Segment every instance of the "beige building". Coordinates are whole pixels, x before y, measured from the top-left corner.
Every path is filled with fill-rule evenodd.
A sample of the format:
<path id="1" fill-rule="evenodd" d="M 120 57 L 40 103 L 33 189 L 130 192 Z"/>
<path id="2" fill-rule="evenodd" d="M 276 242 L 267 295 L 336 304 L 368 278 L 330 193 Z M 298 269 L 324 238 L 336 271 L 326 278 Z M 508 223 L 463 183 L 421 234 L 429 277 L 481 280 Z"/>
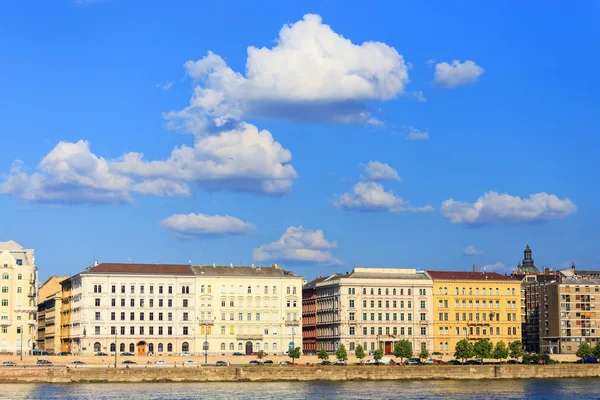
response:
<path id="1" fill-rule="evenodd" d="M 25 248 L 11 240 L 7 242 L 0 242 L 1 285 L 0 302 L 0 353 L 20 354 L 22 348 L 23 354 L 30 354 L 36 346 L 37 300 L 36 302 L 37 290 L 36 286 L 38 272 L 35 266 L 34 250 Z"/>
<path id="2" fill-rule="evenodd" d="M 359 344 L 368 351 L 380 348 L 386 353 L 392 353 L 395 342 L 404 339 L 411 340 L 415 353 L 424 348 L 433 350 L 433 325 L 432 294 L 433 282 L 425 274 L 414 269 L 386 268 L 363 268 L 355 267 L 352 272 L 344 275 L 335 275 L 315 283 L 317 303 L 316 309 L 317 317 L 317 348 L 333 352 L 342 344 L 352 353 Z"/>
<path id="3" fill-rule="evenodd" d="M 193 270 L 196 278 L 196 314 L 198 318 L 199 330 L 196 336 L 196 352 L 204 352 L 204 343 L 208 341 L 208 354 L 230 355 L 236 352 L 248 354 L 262 350 L 269 354 L 280 354 L 288 350 L 292 342 L 294 347 L 302 347 L 302 278 L 280 268 L 275 264 L 269 267 L 241 266 L 194 266 Z"/>
<path id="4" fill-rule="evenodd" d="M 39 351 L 56 353 L 60 352 L 60 314 L 62 306 L 62 301 L 61 286 L 60 282 L 68 278 L 68 276 L 62 276 L 58 277 L 52 276 L 40 286 L 38 294 L 39 301 L 37 306 L 38 310 L 37 317 L 38 321 L 37 332 L 37 347 Z"/>

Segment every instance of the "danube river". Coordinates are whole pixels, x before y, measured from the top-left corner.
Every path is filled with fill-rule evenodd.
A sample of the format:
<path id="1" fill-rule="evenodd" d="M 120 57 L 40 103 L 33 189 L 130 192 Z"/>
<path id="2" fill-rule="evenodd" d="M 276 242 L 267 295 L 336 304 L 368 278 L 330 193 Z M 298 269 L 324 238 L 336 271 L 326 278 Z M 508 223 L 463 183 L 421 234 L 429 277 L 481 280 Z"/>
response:
<path id="1" fill-rule="evenodd" d="M 92 384 L 4 384 L 0 390 L 1 399 L 77 399 L 126 399 L 130 400 L 169 399 L 296 399 L 341 399 L 345 400 L 358 399 L 485 399 L 600 399 L 600 378 L 590 379 L 502 380 L 483 380 L 389 381 L 317 382 L 247 383 L 202 383 Z"/>

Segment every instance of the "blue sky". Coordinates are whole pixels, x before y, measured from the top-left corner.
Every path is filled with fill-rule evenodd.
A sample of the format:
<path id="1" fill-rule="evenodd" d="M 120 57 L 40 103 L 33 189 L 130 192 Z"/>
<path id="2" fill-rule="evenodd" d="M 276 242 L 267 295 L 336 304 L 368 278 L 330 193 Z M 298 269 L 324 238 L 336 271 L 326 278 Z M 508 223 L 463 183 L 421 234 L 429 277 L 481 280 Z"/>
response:
<path id="1" fill-rule="evenodd" d="M 429 269 L 466 269 L 477 263 L 505 273 L 516 264 L 528 239 L 538 266 L 560 267 L 573 260 L 583 269 L 599 266 L 598 114 L 599 8 L 593 1 L 576 4 L 503 2 L 484 8 L 480 2 L 369 2 L 218 2 L 65 1 L 5 2 L 0 6 L 1 87 L 0 112 L 3 156 L 0 160 L 0 240 L 13 239 L 35 251 L 41 276 L 79 272 L 94 260 L 210 264 L 269 264 L 277 262 L 306 277 L 351 269 L 353 265 Z"/>

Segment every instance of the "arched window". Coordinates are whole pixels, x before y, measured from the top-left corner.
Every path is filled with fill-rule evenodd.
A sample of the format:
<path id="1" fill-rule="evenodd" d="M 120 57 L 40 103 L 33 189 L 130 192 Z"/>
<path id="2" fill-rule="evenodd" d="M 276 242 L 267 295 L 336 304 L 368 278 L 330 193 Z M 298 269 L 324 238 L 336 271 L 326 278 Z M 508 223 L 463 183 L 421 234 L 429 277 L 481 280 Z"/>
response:
<path id="1" fill-rule="evenodd" d="M 259 344 L 258 341 L 255 345 L 254 349 L 256 350 L 254 351 L 259 351 L 261 348 L 260 342 Z"/>
<path id="2" fill-rule="evenodd" d="M 22 280 L 22 274 L 18 274 L 17 280 L 18 278 L 18 280 Z"/>
<path id="3" fill-rule="evenodd" d="M 148 346 L 148 351 L 151 353 L 155 352 L 154 351 L 154 344 L 152 343 L 151 342 Z"/>
<path id="4" fill-rule="evenodd" d="M 226 348 L 226 344 L 225 343 L 221 343 L 221 350 L 225 350 Z"/>
<path id="5" fill-rule="evenodd" d="M 97 293 L 97 285 L 94 285 L 93 290 L 94 293 Z"/>
<path id="6" fill-rule="evenodd" d="M 366 295 L 366 288 L 363 288 L 363 295 Z"/>
<path id="7" fill-rule="evenodd" d="M 7 273 L 3 273 L 2 278 L 4 280 L 8 280 L 9 278 L 9 274 Z"/>
<path id="8" fill-rule="evenodd" d="M 267 351 L 268 351 L 269 346 L 268 343 L 265 343 L 264 346 L 264 350 Z"/>
<path id="9" fill-rule="evenodd" d="M 274 342 L 272 346 L 273 351 L 276 351 L 277 349 L 277 343 Z"/>
<path id="10" fill-rule="evenodd" d="M 389 295 L 389 290 L 387 287 L 385 290 L 385 294 L 388 295 Z"/>
<path id="11" fill-rule="evenodd" d="M 110 351 L 113 352 L 115 352 L 116 351 L 116 347 L 115 343 L 111 343 L 110 347 Z"/>
<path id="12" fill-rule="evenodd" d="M 182 286 L 182 294 L 185 294 L 186 293 L 185 288 L 185 286 Z"/>
<path id="13" fill-rule="evenodd" d="M 167 346 L 167 352 L 171 352 L 173 351 L 173 347 L 171 343 L 168 343 Z"/>
<path id="14" fill-rule="evenodd" d="M 101 350 L 101 344 L 99 342 L 95 342 L 94 345 L 94 352 L 100 352 Z"/>
<path id="15" fill-rule="evenodd" d="M 8 286 L 3 286 L 2 289 L 2 293 L 8 293 L 9 289 Z"/>
<path id="16" fill-rule="evenodd" d="M 234 343 L 230 343 L 229 348 L 229 350 L 234 350 L 235 348 L 234 347 Z"/>
<path id="17" fill-rule="evenodd" d="M 381 295 L 381 288 L 378 288 L 378 295 Z"/>
<path id="18" fill-rule="evenodd" d="M 126 344 L 122 343 L 120 345 L 120 351 L 123 352 L 125 351 L 125 345 Z"/>
<path id="19" fill-rule="evenodd" d="M 101 293 L 102 291 L 102 286 L 100 285 L 98 285 L 98 293 Z"/>
<path id="20" fill-rule="evenodd" d="M 189 352 L 189 343 L 187 342 L 183 342 L 182 345 L 182 352 Z"/>
<path id="21" fill-rule="evenodd" d="M 374 288 L 370 288 L 370 294 L 373 295 L 374 293 Z"/>
<path id="22" fill-rule="evenodd" d="M 161 353 L 163 352 L 163 345 L 164 344 L 160 343 L 158 345 L 158 352 Z"/>
<path id="23" fill-rule="evenodd" d="M 397 289 L 393 288 L 393 295 L 396 295 L 396 290 Z"/>
<path id="24" fill-rule="evenodd" d="M 130 343 L 129 347 L 129 351 L 132 352 L 134 352 L 135 351 L 135 347 L 134 343 Z"/>

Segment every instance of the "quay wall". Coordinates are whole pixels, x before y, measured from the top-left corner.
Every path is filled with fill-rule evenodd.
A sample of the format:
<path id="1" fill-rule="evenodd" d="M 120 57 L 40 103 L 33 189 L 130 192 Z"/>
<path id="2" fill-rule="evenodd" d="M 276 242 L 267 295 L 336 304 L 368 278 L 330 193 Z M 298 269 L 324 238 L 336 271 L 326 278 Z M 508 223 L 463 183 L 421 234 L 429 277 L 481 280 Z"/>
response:
<path id="1" fill-rule="evenodd" d="M 130 368 L 96 367 L 27 367 L 0 367 L 0 383 L 32 383 L 107 382 L 111 383 L 124 382 L 256 382 L 279 381 L 328 381 L 371 380 L 419 380 L 442 379 L 512 379 L 581 378 L 600 377 L 600 364 L 561 364 L 541 366 L 537 365 L 494 365 L 472 366 L 344 366 L 340 367 L 332 366 L 297 367 L 291 366 L 255 367 L 174 367 L 137 366 Z"/>

